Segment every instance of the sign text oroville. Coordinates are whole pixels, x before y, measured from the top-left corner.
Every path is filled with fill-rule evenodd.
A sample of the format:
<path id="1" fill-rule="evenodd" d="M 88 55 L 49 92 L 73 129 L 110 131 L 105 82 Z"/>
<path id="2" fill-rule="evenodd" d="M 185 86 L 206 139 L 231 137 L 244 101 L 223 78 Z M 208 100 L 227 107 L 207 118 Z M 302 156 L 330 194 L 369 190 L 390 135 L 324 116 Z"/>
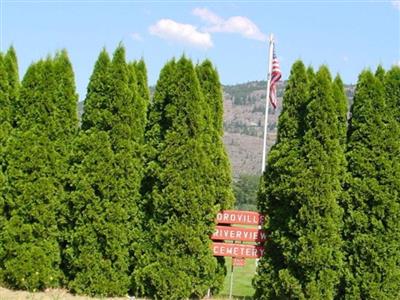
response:
<path id="1" fill-rule="evenodd" d="M 219 224 L 233 224 L 254 225 L 262 225 L 264 221 L 264 216 L 256 212 L 246 211 L 236 211 L 224 210 L 226 211 L 222 211 L 217 214 L 216 223 Z"/>

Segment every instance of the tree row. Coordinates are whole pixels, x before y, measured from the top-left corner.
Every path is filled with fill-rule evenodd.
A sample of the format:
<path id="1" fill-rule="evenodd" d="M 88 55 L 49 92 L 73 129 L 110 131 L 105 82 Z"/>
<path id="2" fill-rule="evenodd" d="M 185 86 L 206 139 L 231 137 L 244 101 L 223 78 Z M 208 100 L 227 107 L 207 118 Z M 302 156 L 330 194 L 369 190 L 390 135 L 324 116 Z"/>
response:
<path id="1" fill-rule="evenodd" d="M 299 60 L 293 65 L 284 94 L 282 112 L 279 118 L 278 139 L 270 153 L 259 193 L 258 207 L 268 218 L 264 228 L 270 232 L 270 238 L 265 245 L 266 254 L 260 262 L 254 282 L 256 299 L 398 299 L 400 295 L 400 67 L 394 67 L 387 72 L 379 67 L 374 75 L 369 69 L 359 75 L 352 106 L 349 113 L 342 82 L 339 76 L 332 80 L 328 68 L 323 66 L 315 73 L 311 68 L 307 69 Z"/>
<path id="2" fill-rule="evenodd" d="M 82 119 L 78 121 L 77 100 L 73 69 L 65 50 L 32 64 L 20 83 L 16 55 L 13 47 L 0 57 L 0 282 L 3 287 L 33 291 L 56 287 L 65 287 L 73 293 L 102 296 L 119 296 L 128 295 L 147 296 L 157 299 L 184 299 L 190 297 L 202 297 L 209 289 L 216 292 L 221 288 L 225 273 L 224 260 L 213 257 L 209 237 L 214 227 L 214 218 L 218 210 L 233 206 L 230 165 L 223 144 L 223 107 L 221 87 L 216 69 L 208 60 L 195 65 L 186 57 L 169 61 L 162 69 L 151 102 L 147 79 L 147 71 L 143 60 L 127 62 L 124 46 L 118 46 L 111 57 L 104 49 L 97 60 L 87 88 Z"/>

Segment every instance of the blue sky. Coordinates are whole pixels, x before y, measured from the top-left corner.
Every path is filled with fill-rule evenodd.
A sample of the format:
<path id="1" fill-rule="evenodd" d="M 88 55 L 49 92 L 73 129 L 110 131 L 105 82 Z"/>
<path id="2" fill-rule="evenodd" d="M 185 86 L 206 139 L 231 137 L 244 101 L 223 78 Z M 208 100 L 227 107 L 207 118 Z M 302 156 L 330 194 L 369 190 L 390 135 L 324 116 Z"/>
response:
<path id="1" fill-rule="evenodd" d="M 13 43 L 18 53 L 21 77 L 30 63 L 63 48 L 67 49 L 74 67 L 78 91 L 82 100 L 95 61 L 102 47 L 112 52 L 120 41 L 126 46 L 128 59 L 132 60 L 143 57 L 147 64 L 150 84 L 155 84 L 160 70 L 169 58 L 178 57 L 184 53 L 196 62 L 208 58 L 212 60 L 219 70 L 222 83 L 229 84 L 265 79 L 267 66 L 267 37 L 272 31 L 276 37 L 276 48 L 284 79 L 289 75 L 291 65 L 297 58 L 316 67 L 327 63 L 333 74 L 340 73 L 346 83 L 355 83 L 361 70 L 367 67 L 374 69 L 380 64 L 387 68 L 394 64 L 400 64 L 400 1 L 296 1 L 290 0 L 270 1 L 167 1 L 103 0 L 99 1 L 21 0 L 1 0 L 1 47 L 4 52 Z"/>

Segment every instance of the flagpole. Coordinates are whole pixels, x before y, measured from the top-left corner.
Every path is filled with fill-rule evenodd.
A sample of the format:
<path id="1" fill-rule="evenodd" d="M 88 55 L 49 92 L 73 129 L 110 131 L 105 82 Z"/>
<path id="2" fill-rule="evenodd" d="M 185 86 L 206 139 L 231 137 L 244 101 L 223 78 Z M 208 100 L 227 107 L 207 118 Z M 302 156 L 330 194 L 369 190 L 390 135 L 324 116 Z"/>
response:
<path id="1" fill-rule="evenodd" d="M 264 173 L 265 169 L 266 151 L 267 138 L 268 122 L 269 105 L 270 99 L 269 100 L 270 95 L 270 84 L 271 80 L 272 64 L 272 60 L 274 41 L 274 37 L 272 33 L 271 32 L 269 39 L 269 53 L 268 68 L 267 81 L 266 102 L 265 114 L 264 131 L 263 147 L 262 164 L 262 173 Z"/>

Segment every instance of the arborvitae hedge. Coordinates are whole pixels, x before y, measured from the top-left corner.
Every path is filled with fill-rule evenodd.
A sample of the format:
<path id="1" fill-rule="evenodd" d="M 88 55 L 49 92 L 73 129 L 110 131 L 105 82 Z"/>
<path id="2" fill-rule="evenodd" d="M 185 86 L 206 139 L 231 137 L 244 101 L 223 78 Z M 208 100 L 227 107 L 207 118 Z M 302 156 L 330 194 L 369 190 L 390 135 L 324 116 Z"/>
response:
<path id="1" fill-rule="evenodd" d="M 30 290 L 41 289 L 58 285 L 61 275 L 59 266 L 60 260 L 59 240 L 60 236 L 59 227 L 59 213 L 65 194 L 63 181 L 65 177 L 66 167 L 65 146 L 71 143 L 71 134 L 77 127 L 71 115 L 66 115 L 66 107 L 74 107 L 76 117 L 76 96 L 72 69 L 66 53 L 62 52 L 56 55 L 55 59 L 49 58 L 34 64 L 30 66 L 23 80 L 20 95 L 14 110 L 17 127 L 8 141 L 5 158 L 7 165 L 6 175 L 8 180 L 5 204 L 7 208 L 6 218 L 3 235 L 4 241 L 4 267 L 1 271 L 3 280 L 6 286 Z"/>
<path id="2" fill-rule="evenodd" d="M 131 286 L 131 274 L 135 260 L 135 251 L 139 228 L 138 205 L 140 198 L 139 192 L 142 173 L 141 144 L 145 123 L 137 121 L 145 119 L 135 110 L 138 101 L 142 101 L 137 92 L 136 76 L 125 61 L 125 49 L 120 45 L 114 53 L 111 63 L 107 53 L 103 49 L 97 61 L 89 84 L 82 122 L 83 130 L 76 140 L 74 154 L 71 158 L 72 168 L 72 190 L 70 200 L 70 218 L 71 224 L 68 248 L 65 255 L 66 264 L 70 269 L 68 270 L 69 286 L 75 293 L 106 296 L 117 295 L 126 295 Z"/>
<path id="3" fill-rule="evenodd" d="M 400 291 L 400 166 L 399 122 L 395 118 L 392 101 L 398 100 L 387 96 L 385 102 L 385 92 L 382 79 L 386 77 L 378 72 L 376 77 L 369 71 L 363 71 L 359 77 L 354 98 L 348 134 L 347 156 L 351 177 L 348 184 L 348 192 L 349 196 L 345 208 L 345 223 L 344 234 L 346 243 L 347 267 L 344 299 L 398 299 Z"/>
<path id="4" fill-rule="evenodd" d="M 215 200 L 221 210 L 233 207 L 234 198 L 232 188 L 232 173 L 229 160 L 225 148 L 223 141 L 223 100 L 222 89 L 217 71 L 209 60 L 207 60 L 196 66 L 196 70 L 205 102 L 204 106 L 206 127 L 205 130 L 207 149 L 213 169 L 210 173 L 211 185 L 215 186 Z"/>
<path id="5" fill-rule="evenodd" d="M 290 277 L 299 282 L 301 290 L 294 293 L 301 297 L 316 299 L 333 299 L 336 294 L 336 290 L 340 277 L 343 264 L 342 244 L 340 232 L 342 227 L 342 210 L 338 203 L 339 199 L 342 195 L 341 178 L 345 171 L 345 161 L 343 149 L 340 144 L 340 136 L 338 128 L 338 114 L 336 100 L 333 95 L 331 77 L 327 68 L 323 66 L 318 71 L 310 86 L 310 102 L 307 107 L 306 126 L 306 131 L 301 149 L 305 164 L 298 183 L 302 200 L 298 205 L 298 214 L 293 225 L 299 238 L 296 242 L 298 248 L 291 254 L 296 257 L 297 271 L 297 276 Z"/>
<path id="6" fill-rule="evenodd" d="M 10 129 L 10 116 L 9 111 L 10 109 L 7 73 L 6 67 L 4 61 L 4 57 L 2 53 L 0 53 L 0 269 L 4 269 L 4 237 L 3 237 L 5 218 L 5 197 L 7 180 L 5 174 L 6 168 L 6 164 L 4 160 L 5 148 L 6 143 L 9 133 Z M 0 271 L 0 283 L 3 282 Z"/>
<path id="7" fill-rule="evenodd" d="M 207 176 L 209 181 L 206 186 L 214 195 L 215 203 L 221 211 L 223 209 L 233 208 L 234 198 L 232 187 L 232 172 L 227 154 L 225 148 L 223 140 L 223 101 L 222 88 L 217 71 L 208 59 L 203 62 L 196 66 L 196 71 L 204 98 L 205 102 L 204 106 L 206 127 L 204 134 L 204 138 L 205 150 L 210 161 L 211 169 L 208 171 L 209 175 Z M 218 270 L 216 276 L 215 285 L 212 292 L 217 293 L 222 287 L 226 274 L 225 259 L 222 257 L 217 257 L 218 263 Z"/>
<path id="8" fill-rule="evenodd" d="M 298 283 L 292 286 L 293 280 L 289 278 L 288 274 L 298 275 L 298 264 L 295 252 L 297 248 L 298 234 L 295 224 L 298 211 L 302 201 L 297 183 L 304 163 L 300 152 L 300 148 L 305 129 L 305 119 L 306 107 L 308 103 L 309 85 L 305 65 L 300 61 L 296 61 L 293 66 L 285 89 L 283 101 L 283 109 L 278 121 L 278 140 L 269 153 L 267 166 L 260 188 L 258 200 L 259 211 L 267 216 L 264 229 L 268 231 L 270 237 L 265 245 L 266 254 L 260 261 L 253 284 L 256 290 L 254 298 L 259 299 L 275 299 L 293 296 L 297 297 L 301 289 Z M 299 290 L 291 290 L 296 288 Z"/>
<path id="9" fill-rule="evenodd" d="M 148 155 L 151 159 L 147 165 L 145 190 L 148 202 L 146 206 L 147 218 L 147 231 L 138 269 L 135 276 L 138 292 L 159 299 L 183 299 L 193 296 L 202 297 L 214 283 L 217 264 L 211 252 L 209 235 L 213 232 L 215 213 L 215 199 L 204 184 L 207 174 L 203 171 L 210 168 L 203 143 L 203 137 L 205 125 L 204 118 L 205 110 L 203 106 L 204 101 L 194 67 L 191 61 L 183 56 L 178 62 L 170 61 L 162 70 L 156 88 L 150 112 L 147 139 L 149 147 Z"/>
<path id="10" fill-rule="evenodd" d="M 279 120 L 278 143 L 270 153 L 264 180 L 265 185 L 259 200 L 260 211 L 268 215 L 265 229 L 270 231 L 270 239 L 266 244 L 266 255 L 261 261 L 254 283 L 256 288 L 255 298 L 260 299 L 292 298 L 301 299 L 333 299 L 336 293 L 336 287 L 339 282 L 342 265 L 341 238 L 340 234 L 342 211 L 338 204 L 338 199 L 341 194 L 340 175 L 344 174 L 344 153 L 339 141 L 337 106 L 334 100 L 330 74 L 326 67 L 322 67 L 315 75 L 305 71 L 304 66 L 298 61 L 293 67 L 284 96 L 284 109 Z M 313 77 L 309 87 L 307 77 Z"/>

